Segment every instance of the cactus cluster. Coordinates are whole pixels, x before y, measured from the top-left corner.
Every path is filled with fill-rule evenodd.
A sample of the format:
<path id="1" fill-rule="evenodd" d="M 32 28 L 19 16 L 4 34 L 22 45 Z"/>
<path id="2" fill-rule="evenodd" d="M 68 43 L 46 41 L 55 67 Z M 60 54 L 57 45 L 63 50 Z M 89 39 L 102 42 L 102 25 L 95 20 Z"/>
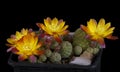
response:
<path id="1" fill-rule="evenodd" d="M 72 58 L 73 57 L 75 56 L 78 57 L 84 53 L 85 55 L 86 53 L 89 54 L 89 53 L 93 55 L 97 54 L 99 50 L 98 46 L 96 46 L 93 44 L 95 43 L 86 38 L 86 33 L 79 28 L 80 29 L 77 29 L 74 33 L 70 33 L 66 35 L 61 37 L 62 41 L 60 42 L 56 41 L 52 36 L 44 35 L 42 39 L 40 38 L 39 40 L 43 42 L 43 47 L 42 45 L 40 49 L 44 50 L 44 53 L 43 54 L 39 56 L 38 61 L 38 62 L 43 63 L 41 62 L 48 63 L 62 63 L 60 64 L 67 62 L 69 62 Z"/>
<path id="2" fill-rule="evenodd" d="M 108 22 L 105 26 L 105 20 L 101 18 L 97 25 L 97 21 L 94 19 L 89 19 L 91 20 L 87 22 L 87 26 L 81 25 L 80 24 L 80 28 L 76 29 L 73 33 L 66 29 L 70 26 L 69 25 L 65 25 L 65 21 L 62 20 L 64 19 L 58 20 L 56 17 L 52 19 L 50 17 L 46 17 L 48 18 L 44 19 L 44 23 L 36 23 L 36 24 L 39 28 L 39 30 L 38 31 L 34 31 L 31 29 L 26 29 L 24 28 L 20 31 L 16 31 L 16 33 L 10 36 L 11 37 L 7 39 L 8 44 L 5 44 L 11 48 L 7 49 L 7 52 L 11 52 L 18 55 L 18 59 L 21 61 L 25 60 L 29 60 L 30 62 L 47 63 L 58 63 L 62 64 L 70 62 L 70 61 L 76 57 L 78 61 L 79 57 L 90 59 L 96 55 L 99 52 L 100 48 L 105 48 L 105 45 L 104 38 L 106 38 L 114 40 L 119 38 L 115 36 L 112 36 L 113 30 L 115 29 L 114 27 L 110 28 L 111 24 L 109 23 Z M 81 59 L 84 60 L 86 59 Z"/>
<path id="3" fill-rule="evenodd" d="M 79 55 L 79 57 L 81 53 L 82 55 L 82 52 L 85 52 L 83 51 L 88 52 L 94 55 L 98 53 L 100 48 L 99 47 L 97 43 L 92 41 L 88 39 L 87 39 L 86 35 L 87 36 L 85 32 L 79 28 L 75 31 L 75 32 L 73 36 L 73 42 L 72 43 L 74 47 L 74 53 L 75 55 Z"/>
<path id="4" fill-rule="evenodd" d="M 52 36 L 48 36 L 46 35 L 41 39 L 42 38 L 38 39 L 43 42 L 43 44 L 40 49 L 44 50 L 44 53 L 43 54 L 39 56 L 38 61 L 40 63 L 51 63 L 49 62 L 54 63 L 61 63 L 64 61 L 61 59 L 69 59 L 71 57 L 73 50 L 72 43 L 70 41 L 66 40 L 62 40 L 62 42 L 59 42 L 55 40 Z"/>
<path id="5" fill-rule="evenodd" d="M 82 31 L 79 27 L 75 32 L 73 36 L 73 46 L 76 47 L 74 46 L 78 46 L 82 47 L 82 50 L 86 50 L 89 46 L 90 42 L 91 41 L 86 38 L 86 34 L 83 30 Z"/>

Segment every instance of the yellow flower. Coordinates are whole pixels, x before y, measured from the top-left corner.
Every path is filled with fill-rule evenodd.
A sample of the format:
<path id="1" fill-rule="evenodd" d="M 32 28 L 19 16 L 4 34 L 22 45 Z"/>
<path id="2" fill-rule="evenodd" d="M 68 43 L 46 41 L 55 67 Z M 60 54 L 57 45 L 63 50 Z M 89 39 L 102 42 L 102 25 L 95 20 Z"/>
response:
<path id="1" fill-rule="evenodd" d="M 17 47 L 15 47 L 18 51 L 14 53 L 17 54 L 22 58 L 19 58 L 23 60 L 26 59 L 31 56 L 34 55 L 39 55 L 43 53 L 43 51 L 42 50 L 38 50 L 39 47 L 40 49 L 41 43 L 38 43 L 38 36 L 35 36 L 35 32 L 31 32 L 33 33 L 29 33 L 21 38 L 20 40 L 15 43 L 15 46 Z"/>
<path id="2" fill-rule="evenodd" d="M 20 31 L 22 32 L 16 31 L 16 34 L 15 35 L 11 35 L 11 37 L 7 39 L 7 42 L 11 44 L 7 44 L 10 46 L 14 46 L 15 42 L 16 42 L 22 38 L 23 36 L 27 35 L 28 31 L 28 29 L 24 29 L 24 28 Z"/>
<path id="3" fill-rule="evenodd" d="M 65 21 L 61 20 L 56 19 L 58 18 L 53 18 L 51 21 L 51 18 L 47 17 L 48 18 L 44 19 L 44 24 L 46 25 L 40 24 L 42 23 L 37 23 L 37 26 L 41 28 L 43 30 L 48 34 L 52 36 L 57 40 L 59 40 L 59 36 L 64 35 L 69 32 L 66 30 L 68 27 L 68 25 L 65 25 Z"/>
<path id="4" fill-rule="evenodd" d="M 81 29 L 85 31 L 88 35 L 90 39 L 97 41 L 99 44 L 100 42 L 101 47 L 105 48 L 104 38 L 111 39 L 117 39 L 117 37 L 113 36 L 112 35 L 113 31 L 115 28 L 116 27 L 111 27 L 110 29 L 111 23 L 110 22 L 105 24 L 105 20 L 102 18 L 101 18 L 98 23 L 98 25 L 95 19 L 89 19 L 91 20 L 87 22 L 87 26 L 81 25 Z"/>

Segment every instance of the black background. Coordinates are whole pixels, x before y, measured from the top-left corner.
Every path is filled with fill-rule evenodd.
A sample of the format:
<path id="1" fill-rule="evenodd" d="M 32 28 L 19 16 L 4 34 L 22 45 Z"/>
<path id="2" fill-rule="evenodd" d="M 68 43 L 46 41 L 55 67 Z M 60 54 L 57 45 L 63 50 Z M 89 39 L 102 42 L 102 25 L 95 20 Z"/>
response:
<path id="1" fill-rule="evenodd" d="M 36 25 L 37 22 L 42 22 L 43 24 L 43 19 L 47 17 L 51 17 L 52 18 L 57 17 L 59 19 L 63 19 L 69 26 L 69 28 L 67 28 L 71 31 L 74 31 L 81 26 L 79 25 L 82 24 L 86 25 L 86 22 L 91 18 L 93 18 L 97 20 L 97 22 L 100 18 L 104 18 L 106 21 L 107 22 L 111 22 L 111 25 L 115 27 L 116 27 L 114 31 L 113 35 L 120 37 L 120 18 L 118 10 L 113 10 L 105 8 L 104 9 L 106 10 L 102 10 L 102 8 L 98 8 L 98 10 L 95 10 L 95 8 L 91 7 L 88 6 L 87 9 L 85 8 L 77 7 L 76 10 L 73 10 L 63 7 L 67 10 L 62 10 L 62 8 L 57 8 L 51 7 L 53 10 L 49 9 L 49 7 L 50 6 L 41 9 L 41 8 L 34 9 L 34 8 L 31 9 L 32 6 L 28 8 L 24 8 L 24 10 L 20 8 L 16 7 L 12 8 L 13 6 L 11 7 L 7 6 L 8 8 L 6 9 L 5 7 L 2 11 L 1 16 L 0 33 L 0 62 L 1 67 L 0 69 L 3 69 L 4 71 L 5 72 L 13 72 L 13 68 L 9 65 L 8 64 L 8 60 L 10 53 L 8 53 L 5 51 L 9 48 L 5 46 L 6 42 L 6 40 L 10 35 L 15 33 L 16 30 L 20 31 L 23 28 L 33 28 L 33 30 L 38 30 L 38 27 Z M 105 39 L 106 44 L 106 48 L 104 50 L 102 55 L 101 66 L 101 70 L 102 72 L 106 71 L 107 72 L 109 71 L 114 72 L 118 70 L 119 70 L 119 66 L 120 50 L 119 45 L 120 47 L 120 43 L 119 39 L 114 41 Z M 113 11 L 114 13 L 110 12 Z M 93 8 L 92 10 L 90 9 Z"/>

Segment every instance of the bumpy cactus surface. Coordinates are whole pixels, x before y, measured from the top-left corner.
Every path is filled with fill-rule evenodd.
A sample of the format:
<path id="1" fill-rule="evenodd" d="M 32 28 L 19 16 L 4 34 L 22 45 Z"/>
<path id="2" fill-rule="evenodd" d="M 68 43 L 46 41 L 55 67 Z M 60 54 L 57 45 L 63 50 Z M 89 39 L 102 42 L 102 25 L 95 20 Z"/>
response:
<path id="1" fill-rule="evenodd" d="M 46 49 L 45 52 L 46 57 L 50 57 L 52 53 L 53 52 L 49 49 Z"/>
<path id="2" fill-rule="evenodd" d="M 74 54 L 76 55 L 80 55 L 82 52 L 82 48 L 79 46 L 75 46 L 74 49 Z"/>
<path id="3" fill-rule="evenodd" d="M 39 56 L 38 62 L 45 62 L 47 59 L 47 57 L 43 54 Z"/>
<path id="4" fill-rule="evenodd" d="M 95 55 L 96 54 L 99 52 L 99 48 L 92 48 L 90 47 L 85 50 L 90 53 Z"/>
<path id="5" fill-rule="evenodd" d="M 51 49 L 55 49 L 59 44 L 57 41 L 53 40 L 50 47 Z"/>
<path id="6" fill-rule="evenodd" d="M 100 48 L 94 48 L 93 53 L 95 55 L 99 52 Z"/>
<path id="7" fill-rule="evenodd" d="M 61 48 L 60 53 L 62 57 L 63 58 L 67 58 L 71 56 L 69 55 L 71 55 L 73 50 L 72 45 L 69 41 L 63 41 L 61 44 Z"/>
<path id="8" fill-rule="evenodd" d="M 76 30 L 73 36 L 73 46 L 76 47 L 74 46 L 78 46 L 82 47 L 83 50 L 85 50 L 89 47 L 90 43 L 90 41 L 86 38 L 84 37 L 86 37 L 86 33 L 82 30 L 80 28 Z"/>
<path id="9" fill-rule="evenodd" d="M 57 52 L 53 52 L 51 56 L 50 57 L 50 61 L 53 63 L 59 63 L 61 60 L 61 55 Z"/>

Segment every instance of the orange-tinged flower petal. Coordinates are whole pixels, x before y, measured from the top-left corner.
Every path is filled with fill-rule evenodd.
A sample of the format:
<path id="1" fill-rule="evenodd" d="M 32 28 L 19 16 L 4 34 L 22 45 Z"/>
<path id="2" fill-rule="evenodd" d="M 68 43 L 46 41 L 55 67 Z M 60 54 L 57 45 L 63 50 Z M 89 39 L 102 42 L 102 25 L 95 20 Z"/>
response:
<path id="1" fill-rule="evenodd" d="M 36 48 L 38 48 L 42 46 L 42 42 L 39 42 L 36 46 Z"/>
<path id="2" fill-rule="evenodd" d="M 42 24 L 37 23 L 37 26 L 44 30 L 45 31 L 49 34 L 52 35 L 52 33 L 49 29 L 48 27 L 48 29 Z"/>
<path id="3" fill-rule="evenodd" d="M 60 35 L 65 35 L 69 33 L 69 31 L 68 30 L 58 33 Z"/>
<path id="4" fill-rule="evenodd" d="M 61 19 L 62 20 L 58 20 L 56 17 L 51 20 L 48 16 L 47 19 L 44 19 L 44 24 L 46 25 L 41 24 L 37 24 L 38 26 L 39 27 L 47 33 L 45 34 L 48 34 L 55 37 L 57 40 L 60 39 L 58 37 L 62 35 L 66 34 L 66 29 L 70 26 L 66 25 L 65 26 L 65 22 Z M 65 32 L 65 33 L 64 34 L 64 32 Z M 57 39 L 57 38 L 58 38 L 59 39 Z"/>
<path id="5" fill-rule="evenodd" d="M 26 55 L 19 55 L 18 58 L 18 60 L 22 61 L 28 58 Z"/>
<path id="6" fill-rule="evenodd" d="M 90 34 L 90 31 L 87 29 L 89 28 L 83 25 L 80 25 L 80 28 L 87 33 Z"/>
<path id="7" fill-rule="evenodd" d="M 43 23 L 36 23 L 36 25 L 40 28 L 41 28 L 41 24 Z"/>
<path id="8" fill-rule="evenodd" d="M 116 27 L 111 27 L 110 29 L 111 23 L 110 22 L 105 24 L 105 19 L 101 18 L 98 23 L 98 25 L 96 21 L 97 20 L 92 19 L 91 18 L 89 22 L 87 22 L 87 26 L 81 25 L 81 29 L 86 32 L 91 40 L 94 40 L 98 42 L 99 44 L 100 42 L 101 47 L 105 47 L 104 38 L 113 39 L 117 39 L 117 37 L 113 36 L 112 35 L 113 31 L 115 28 Z"/>
<path id="9" fill-rule="evenodd" d="M 62 41 L 58 35 L 54 35 L 55 40 L 60 43 L 62 42 Z"/>
<path id="10" fill-rule="evenodd" d="M 20 31 L 22 32 L 16 31 L 15 35 L 11 35 L 11 37 L 7 39 L 7 42 L 10 43 L 6 45 L 12 46 L 14 47 L 16 42 L 19 40 L 28 33 L 28 29 L 24 29 L 24 28 Z M 10 44 L 11 44 L 12 45 L 10 45 Z"/>
<path id="11" fill-rule="evenodd" d="M 105 46 L 106 48 L 105 43 L 103 38 L 99 38 L 98 40 L 97 38 L 97 42 L 100 44 L 101 48 L 105 48 Z"/>
<path id="12" fill-rule="evenodd" d="M 39 24 L 39 27 L 44 30 L 46 30 L 44 25 L 43 24 Z"/>
<path id="13" fill-rule="evenodd" d="M 36 55 L 40 55 L 44 54 L 45 51 L 43 50 L 36 50 L 32 53 Z"/>
<path id="14" fill-rule="evenodd" d="M 40 50 L 37 49 L 41 46 L 41 43 L 38 44 L 38 36 L 35 35 L 35 32 L 28 32 L 30 33 L 26 33 L 28 34 L 24 36 L 19 40 L 15 43 L 15 47 L 18 51 L 14 53 L 18 55 L 21 55 L 19 56 L 21 60 L 23 60 L 27 58 L 32 55 L 37 55 L 37 53 L 40 54 Z M 42 54 L 42 51 L 41 52 Z"/>
<path id="15" fill-rule="evenodd" d="M 116 36 L 114 36 L 110 35 L 105 38 L 113 40 L 120 39 Z"/>

